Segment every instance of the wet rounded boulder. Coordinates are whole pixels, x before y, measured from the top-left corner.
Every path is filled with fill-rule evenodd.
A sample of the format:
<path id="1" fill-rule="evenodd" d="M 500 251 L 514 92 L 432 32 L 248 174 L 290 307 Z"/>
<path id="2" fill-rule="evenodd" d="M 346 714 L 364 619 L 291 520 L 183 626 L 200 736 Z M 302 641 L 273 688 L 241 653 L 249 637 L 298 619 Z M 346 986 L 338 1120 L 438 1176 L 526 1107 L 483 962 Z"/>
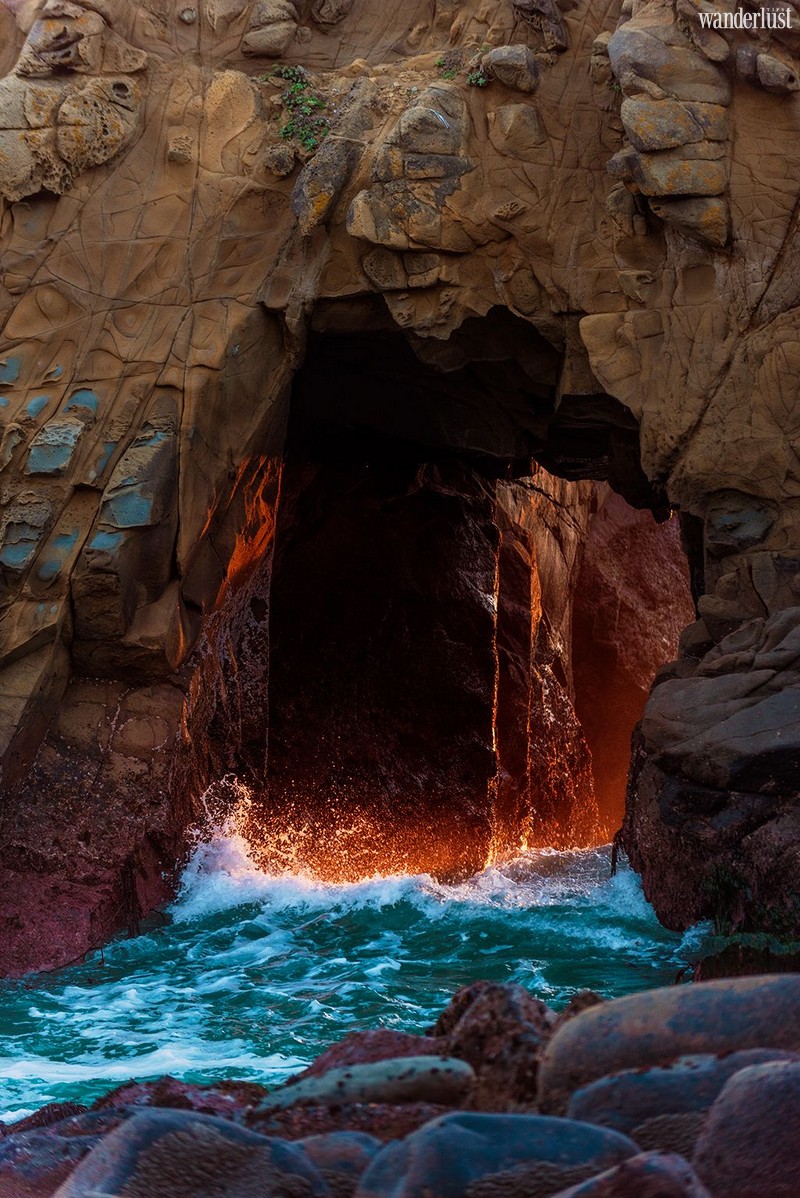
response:
<path id="1" fill-rule="evenodd" d="M 388 1145 L 375 1158 L 361 1180 L 355 1198 L 468 1198 L 521 1198 L 528 1195 L 549 1195 L 590 1177 L 637 1154 L 637 1148 L 629 1139 L 616 1133 L 576 1121 L 524 1115 L 460 1112 L 432 1121 L 401 1142 Z"/>
<path id="2" fill-rule="evenodd" d="M 283 1198 L 288 1194 L 311 1198 L 330 1198 L 330 1188 L 302 1149 L 283 1141 L 264 1137 L 222 1119 L 179 1111 L 149 1110 L 135 1116 L 105 1138 L 57 1191 L 54 1198 L 94 1198 L 98 1194 L 125 1194 L 126 1198 L 205 1198 L 214 1193 L 225 1194 L 225 1198 Z"/>
<path id="3" fill-rule="evenodd" d="M 573 1092 L 600 1078 L 628 1069 L 665 1065 L 679 1057 L 699 1053 L 718 1054 L 753 1048 L 800 1050 L 800 976 L 788 974 L 714 981 L 690 986 L 664 988 L 629 996 L 592 1007 L 560 1027 L 546 1046 L 539 1070 L 539 1102 L 544 1113 L 564 1113 Z"/>
<path id="4" fill-rule="evenodd" d="M 741 1069 L 782 1059 L 800 1059 L 781 1050 L 754 1049 L 717 1056 L 708 1054 L 681 1057 L 669 1065 L 629 1070 L 600 1079 L 575 1092 L 568 1107 L 568 1117 L 607 1127 L 629 1136 L 644 1149 L 678 1153 L 691 1159 L 697 1137 L 704 1124 L 709 1110 L 728 1080 Z"/>
<path id="5" fill-rule="evenodd" d="M 637 1156 L 587 1181 L 557 1194 L 553 1198 L 712 1198 L 686 1160 L 680 1155 L 654 1152 Z"/>
<path id="6" fill-rule="evenodd" d="M 739 1071 L 727 1083 L 713 1107 L 697 1143 L 693 1161 L 696 1171 L 715 1198 L 796 1198 L 800 1193 L 800 1061 L 761 1064 Z"/>

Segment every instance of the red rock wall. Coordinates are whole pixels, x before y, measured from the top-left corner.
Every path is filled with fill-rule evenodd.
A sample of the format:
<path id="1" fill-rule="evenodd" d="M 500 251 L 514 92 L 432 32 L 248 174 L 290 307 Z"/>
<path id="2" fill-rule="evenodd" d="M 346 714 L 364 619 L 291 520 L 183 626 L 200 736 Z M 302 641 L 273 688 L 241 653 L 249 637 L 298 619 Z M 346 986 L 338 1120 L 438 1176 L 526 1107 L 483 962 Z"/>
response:
<path id="1" fill-rule="evenodd" d="M 634 510 L 605 486 L 598 486 L 575 593 L 573 628 L 573 653 L 577 713 L 591 749 L 595 785 L 605 833 L 611 835 L 622 821 L 631 751 L 631 733 L 641 717 L 656 671 L 676 656 L 681 632 L 694 618 L 686 557 L 682 548 L 677 517 L 659 525 L 649 512 Z"/>

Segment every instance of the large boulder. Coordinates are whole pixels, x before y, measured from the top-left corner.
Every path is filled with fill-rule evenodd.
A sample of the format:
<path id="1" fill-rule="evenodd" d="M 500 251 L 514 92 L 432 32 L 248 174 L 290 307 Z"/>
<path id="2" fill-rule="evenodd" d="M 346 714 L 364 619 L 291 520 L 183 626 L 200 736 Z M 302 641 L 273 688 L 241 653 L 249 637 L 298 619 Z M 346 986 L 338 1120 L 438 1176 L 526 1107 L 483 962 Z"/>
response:
<path id="1" fill-rule="evenodd" d="M 574 1121 L 533 1116 L 460 1113 L 433 1121 L 400 1143 L 389 1145 L 376 1157 L 362 1178 L 356 1198 L 422 1198 L 433 1193 L 439 1198 L 476 1198 L 506 1192 L 526 1193 L 534 1191 L 543 1197 L 637 1154 L 635 1144 L 621 1135 Z"/>
<path id="2" fill-rule="evenodd" d="M 705 1054 L 678 1058 L 670 1065 L 631 1069 L 602 1078 L 578 1090 L 572 1095 L 567 1112 L 568 1117 L 604 1126 L 628 1135 L 644 1149 L 679 1153 L 691 1159 L 696 1139 L 704 1125 L 709 1110 L 727 1081 L 742 1068 L 777 1060 L 800 1060 L 796 1055 L 778 1050 L 753 1049 L 716 1056 Z"/>
<path id="3" fill-rule="evenodd" d="M 572 1093 L 593 1081 L 624 1070 L 664 1065 L 681 1056 L 698 1053 L 718 1054 L 753 1048 L 800 1050 L 800 976 L 789 974 L 717 981 L 647 991 L 594 1006 L 563 1025 L 547 1044 L 540 1067 L 539 1101 L 544 1112 L 560 1113 L 566 1109 Z"/>
<path id="4" fill-rule="evenodd" d="M 800 1189 L 800 1063 L 793 1061 L 754 1065 L 735 1074 L 728 1082 L 712 1108 L 695 1150 L 693 1161 L 695 1168 L 714 1198 L 793 1198 Z"/>
<path id="5" fill-rule="evenodd" d="M 54 1198 L 91 1198 L 98 1193 L 124 1192 L 135 1198 L 206 1198 L 209 1192 L 224 1192 L 227 1198 L 278 1198 L 293 1190 L 307 1198 L 330 1198 L 330 1189 L 304 1151 L 280 1140 L 269 1139 L 214 1117 L 171 1111 L 150 1111 L 137 1114 L 104 1139 L 58 1190 Z"/>

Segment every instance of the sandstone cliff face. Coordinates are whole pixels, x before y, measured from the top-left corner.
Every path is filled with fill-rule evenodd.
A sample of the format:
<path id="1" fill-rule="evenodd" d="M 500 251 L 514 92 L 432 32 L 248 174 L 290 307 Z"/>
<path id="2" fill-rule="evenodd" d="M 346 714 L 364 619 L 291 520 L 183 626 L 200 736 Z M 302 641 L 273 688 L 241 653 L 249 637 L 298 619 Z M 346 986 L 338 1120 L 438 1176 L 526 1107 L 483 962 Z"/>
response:
<path id="1" fill-rule="evenodd" d="M 458 457 L 487 478 L 529 474 L 531 457 L 567 479 L 605 478 L 630 501 L 665 515 L 672 504 L 694 530 L 692 567 L 704 593 L 675 678 L 656 686 L 643 727 L 624 839 L 660 911 L 676 923 L 714 908 L 706 878 L 721 832 L 707 811 L 727 811 L 731 786 L 748 795 L 747 833 L 724 831 L 747 920 L 762 920 L 747 894 L 768 883 L 796 896 L 789 845 L 796 793 L 791 633 L 798 559 L 796 194 L 784 160 L 796 137 L 796 35 L 709 34 L 686 0 L 574 2 L 314 0 L 4 0 L 0 10 L 0 388 L 2 425 L 0 681 L 4 827 L 0 866 L 28 878 L 51 866 L 15 828 L 40 826 L 48 792 L 58 828 L 67 809 L 54 799 L 74 777 L 96 812 L 127 802 L 129 838 L 118 851 L 101 924 L 114 922 L 123 864 L 141 857 L 160 825 L 156 858 L 169 861 L 192 807 L 183 785 L 224 765 L 227 732 L 238 719 L 237 743 L 263 746 L 257 702 L 268 703 L 263 655 L 269 640 L 268 578 L 292 387 L 301 365 L 331 385 L 305 388 L 326 409 L 320 435 L 351 428 L 413 444 L 420 464 Z M 203 758 L 168 778 L 183 692 L 204 690 L 204 668 L 186 664 L 203 626 L 231 665 L 243 663 L 238 640 L 254 637 L 242 671 L 216 678 Z M 713 771 L 700 766 L 674 702 L 676 682 L 701 686 Z M 727 739 L 744 694 L 766 703 L 760 736 Z M 704 814 L 688 819 L 671 786 L 710 787 Z M 66 848 L 69 880 L 105 887 L 98 868 Z M 787 631 L 778 666 L 771 657 L 775 627 Z M 142 781 L 153 749 L 166 768 Z M 238 614 L 218 606 L 239 587 Z M 391 375 L 380 412 L 372 402 Z"/>

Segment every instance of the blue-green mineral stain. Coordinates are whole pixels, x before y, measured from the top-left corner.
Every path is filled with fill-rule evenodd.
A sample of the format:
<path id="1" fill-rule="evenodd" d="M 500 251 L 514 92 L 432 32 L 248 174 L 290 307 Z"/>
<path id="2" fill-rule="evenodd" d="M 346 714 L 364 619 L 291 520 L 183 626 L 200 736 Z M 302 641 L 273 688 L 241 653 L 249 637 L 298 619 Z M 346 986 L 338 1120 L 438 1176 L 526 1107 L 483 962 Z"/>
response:
<path id="1" fill-rule="evenodd" d="M 34 542 L 26 541 L 5 544 L 0 551 L 0 563 L 12 569 L 19 570 L 25 567 L 32 557 L 36 547 Z"/>
<path id="2" fill-rule="evenodd" d="M 167 435 L 164 431 L 158 430 L 150 435 L 143 438 L 137 438 L 136 443 L 152 448 L 159 446 L 167 439 Z"/>
<path id="3" fill-rule="evenodd" d="M 16 383 L 20 375 L 22 363 L 20 358 L 10 357 L 0 358 L 0 385 L 12 385 Z"/>
<path id="4" fill-rule="evenodd" d="M 117 442 L 105 442 L 102 452 L 96 463 L 95 470 L 98 476 L 102 475 L 108 465 L 112 455 L 117 446 Z"/>
<path id="5" fill-rule="evenodd" d="M 98 410 L 99 400 L 95 392 L 89 389 L 79 389 L 70 397 L 64 407 L 65 412 L 73 411 L 77 409 L 83 409 L 96 416 Z"/>
<path id="6" fill-rule="evenodd" d="M 44 582 L 51 582 L 58 574 L 63 564 L 60 559 L 53 557 L 46 557 L 40 563 L 37 570 L 37 575 L 40 580 Z"/>
<path id="7" fill-rule="evenodd" d="M 29 564 L 43 535 L 43 530 L 23 520 L 9 523 L 5 531 L 4 542 L 0 551 L 0 563 L 13 570 L 21 570 Z"/>
<path id="8" fill-rule="evenodd" d="M 83 424 L 79 421 L 71 419 L 60 421 L 51 421 L 37 434 L 30 446 L 25 473 L 30 474 L 60 475 L 69 464 L 83 431 Z"/>
<path id="9" fill-rule="evenodd" d="M 147 527 L 151 522 L 153 506 L 153 497 L 141 492 L 138 487 L 132 487 L 115 495 L 104 503 L 104 519 L 115 526 L 120 528 Z"/>
<path id="10" fill-rule="evenodd" d="M 59 574 L 70 554 L 76 545 L 79 533 L 78 528 L 68 532 L 62 533 L 53 537 L 47 549 L 47 554 L 38 562 L 37 577 L 44 582 L 50 582 Z"/>
<path id="11" fill-rule="evenodd" d="M 118 549 L 123 538 L 121 533 L 114 533 L 102 531 L 98 531 L 94 535 L 88 545 L 89 550 L 113 554 Z"/>
<path id="12" fill-rule="evenodd" d="M 50 397 L 46 395 L 38 395 L 27 402 L 25 409 L 26 415 L 32 418 L 38 417 L 50 401 Z"/>

